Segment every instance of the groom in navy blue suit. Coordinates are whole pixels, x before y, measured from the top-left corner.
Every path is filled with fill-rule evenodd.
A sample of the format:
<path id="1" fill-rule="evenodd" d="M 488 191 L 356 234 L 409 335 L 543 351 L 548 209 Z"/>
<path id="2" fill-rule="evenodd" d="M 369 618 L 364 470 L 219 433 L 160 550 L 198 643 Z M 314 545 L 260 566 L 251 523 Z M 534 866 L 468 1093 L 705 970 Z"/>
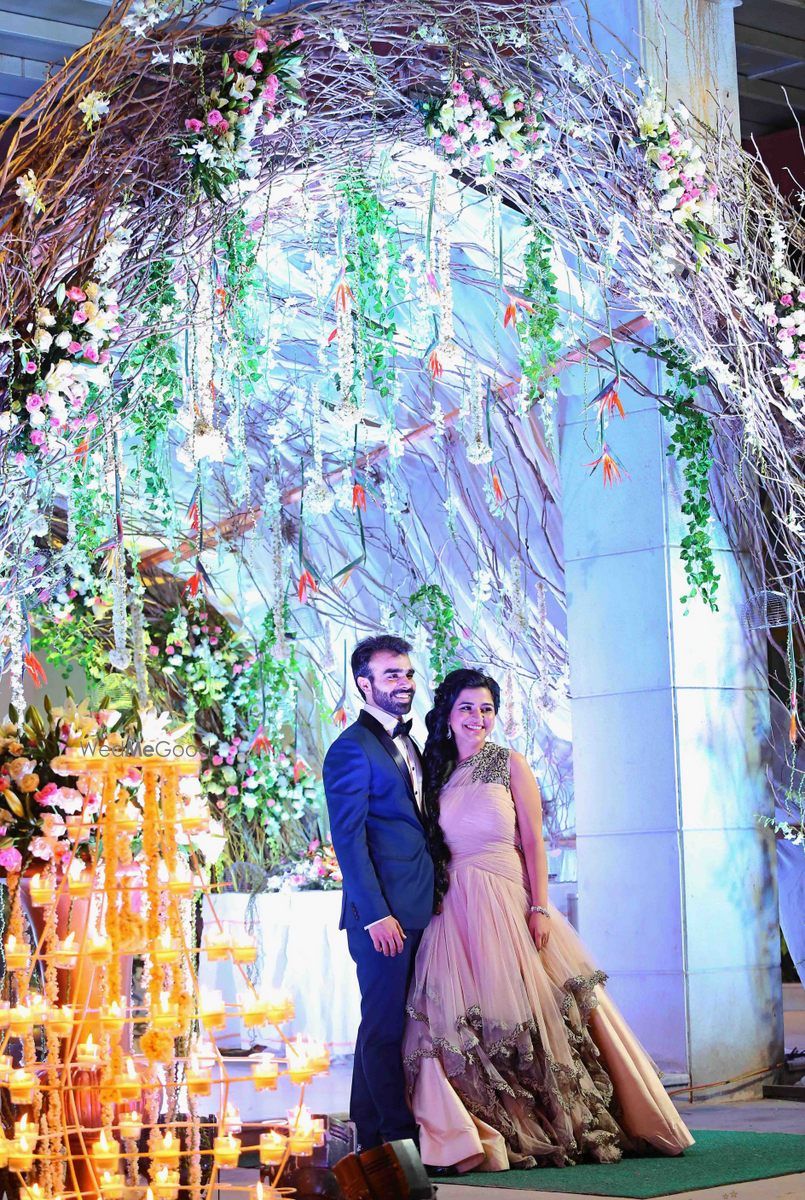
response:
<path id="1" fill-rule="evenodd" d="M 323 774 L 333 844 L 343 876 L 343 902 L 340 928 L 346 929 L 350 954 L 355 962 L 361 995 L 361 1021 L 356 1042 L 350 1109 L 362 1150 L 398 1139 L 418 1138 L 417 1129 L 406 1100 L 401 1048 L 407 992 L 418 944 L 434 909 L 434 871 L 422 817 L 422 771 L 419 751 L 410 736 L 411 722 L 405 719 L 412 707 L 415 685 L 408 641 L 385 634 L 359 642 L 350 659 L 354 678 L 365 704 L 359 716 L 331 746 L 324 761 Z"/>

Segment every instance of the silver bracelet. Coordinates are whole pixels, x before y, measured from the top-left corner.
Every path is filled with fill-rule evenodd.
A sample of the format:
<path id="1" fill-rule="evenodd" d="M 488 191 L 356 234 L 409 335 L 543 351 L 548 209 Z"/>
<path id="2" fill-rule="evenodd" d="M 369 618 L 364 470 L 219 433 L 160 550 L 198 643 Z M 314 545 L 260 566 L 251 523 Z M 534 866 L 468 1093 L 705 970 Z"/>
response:
<path id="1" fill-rule="evenodd" d="M 531 905 L 529 910 L 531 914 L 535 913 L 539 913 L 546 916 L 550 919 L 550 913 L 546 907 L 539 905 Z"/>

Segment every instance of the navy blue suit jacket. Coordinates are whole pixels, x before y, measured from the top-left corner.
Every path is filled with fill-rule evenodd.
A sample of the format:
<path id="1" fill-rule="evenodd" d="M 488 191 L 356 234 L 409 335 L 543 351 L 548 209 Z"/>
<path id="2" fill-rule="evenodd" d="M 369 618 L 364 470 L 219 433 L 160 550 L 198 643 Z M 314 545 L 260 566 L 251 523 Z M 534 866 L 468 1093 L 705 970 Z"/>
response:
<path id="1" fill-rule="evenodd" d="M 426 836 L 417 807 L 407 764 L 388 732 L 366 711 L 333 742 L 323 764 L 323 777 L 334 849 L 343 875 L 344 889 L 340 928 L 361 928 L 392 914 L 405 929 L 424 929 L 432 916 L 434 897 L 434 870 Z"/>

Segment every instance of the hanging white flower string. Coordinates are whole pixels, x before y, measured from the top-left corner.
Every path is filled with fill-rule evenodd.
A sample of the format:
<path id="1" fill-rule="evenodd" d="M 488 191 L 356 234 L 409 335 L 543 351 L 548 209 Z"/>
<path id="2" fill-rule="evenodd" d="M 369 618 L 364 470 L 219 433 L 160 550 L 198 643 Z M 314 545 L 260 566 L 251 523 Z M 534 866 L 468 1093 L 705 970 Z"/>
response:
<path id="1" fill-rule="evenodd" d="M 514 670 L 510 668 L 505 673 L 502 699 L 503 721 L 503 728 L 505 736 L 510 742 L 518 739 L 523 735 L 522 712 L 522 703 L 519 693 L 519 689 Z"/>
<path id="2" fill-rule="evenodd" d="M 324 480 L 321 429 L 322 404 L 319 386 L 314 385 L 309 394 L 309 407 L 311 422 L 311 464 L 304 490 L 304 504 L 307 511 L 315 515 L 327 515 L 332 509 L 335 502 L 335 495 Z"/>
<path id="3" fill-rule="evenodd" d="M 11 592 L 8 608 L 7 622 L 5 628 L 5 639 L 9 665 L 9 679 L 11 702 L 18 713 L 18 727 L 22 728 L 25 709 L 24 684 L 24 644 L 25 618 L 19 593 L 16 589 Z"/>
<path id="4" fill-rule="evenodd" d="M 126 559 L 123 536 L 121 481 L 121 475 L 117 426 L 115 424 L 107 434 L 108 453 L 111 460 L 114 492 L 115 541 L 112 551 L 112 607 L 113 647 L 108 654 L 109 663 L 118 670 L 126 670 L 132 661 L 127 646 L 127 596 Z"/>
<path id="5" fill-rule="evenodd" d="M 493 453 L 487 439 L 486 397 L 487 385 L 486 377 L 474 366 L 469 390 L 468 439 L 467 455 L 469 462 L 475 465 L 483 465 L 492 461 Z"/>

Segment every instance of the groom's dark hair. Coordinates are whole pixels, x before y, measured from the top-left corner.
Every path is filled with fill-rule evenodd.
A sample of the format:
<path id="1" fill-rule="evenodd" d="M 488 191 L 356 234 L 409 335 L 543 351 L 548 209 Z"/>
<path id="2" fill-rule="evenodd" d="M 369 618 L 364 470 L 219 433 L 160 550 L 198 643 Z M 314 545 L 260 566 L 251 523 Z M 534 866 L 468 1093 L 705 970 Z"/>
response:
<path id="1" fill-rule="evenodd" d="M 373 637 L 365 638 L 357 644 L 351 656 L 351 669 L 356 685 L 359 676 L 371 679 L 371 672 L 369 666 L 371 658 L 376 652 L 386 652 L 400 655 L 411 653 L 412 645 L 403 638 L 393 635 L 378 635 Z"/>

